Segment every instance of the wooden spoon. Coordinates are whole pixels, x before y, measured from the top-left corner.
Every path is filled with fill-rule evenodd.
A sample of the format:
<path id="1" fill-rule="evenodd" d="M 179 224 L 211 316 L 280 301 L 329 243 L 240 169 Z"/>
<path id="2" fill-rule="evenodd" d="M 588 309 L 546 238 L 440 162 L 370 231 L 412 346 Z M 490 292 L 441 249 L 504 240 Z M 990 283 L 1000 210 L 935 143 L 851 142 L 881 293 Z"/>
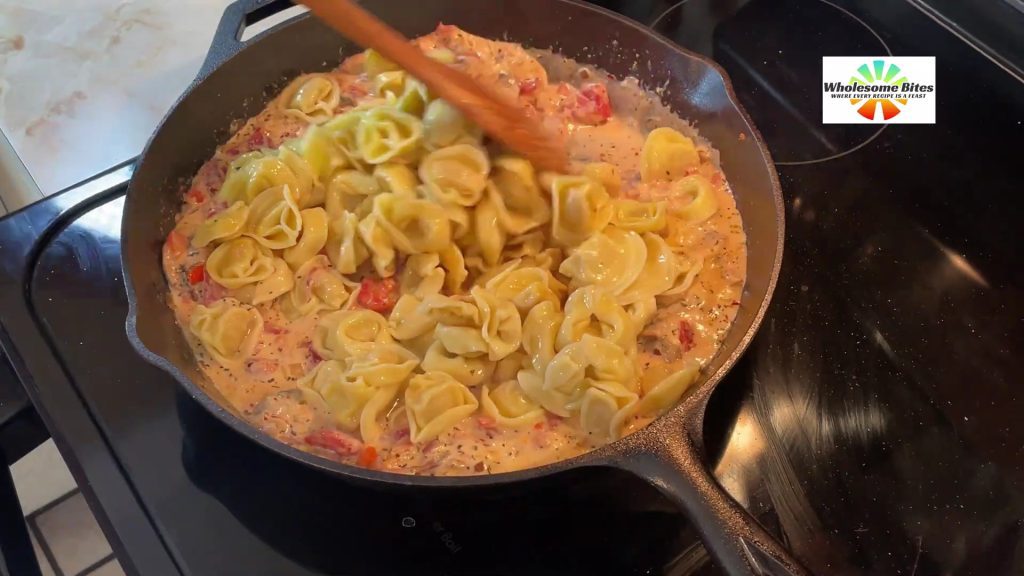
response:
<path id="1" fill-rule="evenodd" d="M 547 130 L 537 119 L 527 116 L 522 109 L 487 87 L 481 85 L 467 75 L 430 59 L 398 32 L 349 0 L 300 0 L 318 17 L 345 36 L 366 48 L 372 48 L 424 83 L 433 93 L 456 107 L 485 132 L 541 169 L 565 172 L 568 168 L 568 158 L 564 145 Z"/>

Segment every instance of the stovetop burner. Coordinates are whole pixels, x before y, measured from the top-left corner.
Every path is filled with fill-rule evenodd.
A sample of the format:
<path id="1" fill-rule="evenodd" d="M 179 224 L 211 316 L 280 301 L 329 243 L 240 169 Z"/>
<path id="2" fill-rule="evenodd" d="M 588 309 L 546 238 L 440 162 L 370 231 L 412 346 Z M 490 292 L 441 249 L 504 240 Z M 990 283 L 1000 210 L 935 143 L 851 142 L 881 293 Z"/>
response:
<path id="1" fill-rule="evenodd" d="M 754 119 L 778 164 L 814 163 L 836 158 L 860 148 L 876 137 L 886 127 L 871 125 L 823 125 L 820 87 L 822 56 L 874 56 L 892 54 L 882 38 L 862 20 L 844 8 L 825 0 L 757 0 L 723 3 L 704 0 L 684 0 L 659 16 L 652 24 L 653 28 L 686 48 L 714 59 L 728 71 L 739 99 Z M 718 19 L 720 25 L 707 27 L 708 17 Z"/>

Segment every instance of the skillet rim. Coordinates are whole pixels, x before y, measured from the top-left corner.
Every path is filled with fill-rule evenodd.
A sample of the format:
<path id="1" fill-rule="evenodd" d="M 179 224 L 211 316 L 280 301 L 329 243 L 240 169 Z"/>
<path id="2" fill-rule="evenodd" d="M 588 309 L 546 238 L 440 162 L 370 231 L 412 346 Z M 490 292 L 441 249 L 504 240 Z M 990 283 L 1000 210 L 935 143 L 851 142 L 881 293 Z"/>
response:
<path id="1" fill-rule="evenodd" d="M 545 477 L 570 469 L 600 466 L 614 466 L 633 451 L 644 451 L 643 443 L 680 430 L 671 427 L 672 423 L 702 422 L 704 404 L 719 383 L 743 354 L 758 331 L 773 297 L 781 269 L 785 235 L 785 211 L 780 181 L 770 153 L 760 133 L 738 99 L 730 78 L 724 69 L 711 59 L 683 48 L 650 27 L 599 6 L 574 0 L 549 0 L 596 12 L 612 20 L 615 24 L 636 29 L 683 58 L 694 60 L 714 71 L 722 81 L 730 105 L 738 113 L 764 161 L 769 176 L 778 224 L 774 260 L 764 295 L 745 332 L 718 369 L 706 378 L 671 409 L 644 427 L 616 441 L 574 457 L 531 468 L 501 473 L 460 476 L 423 476 L 375 470 L 337 462 L 293 447 L 259 430 L 217 402 L 167 358 L 151 350 L 141 341 L 137 331 L 138 314 L 134 284 L 123 250 L 121 260 L 129 307 L 125 330 L 130 344 L 145 360 L 170 374 L 190 396 L 225 425 L 265 448 L 318 471 L 376 486 L 409 488 L 426 487 L 443 489 L 502 486 Z M 185 99 L 223 65 L 271 34 L 275 34 L 304 19 L 314 17 L 306 12 L 288 19 L 246 41 L 238 50 L 209 69 L 205 63 L 198 76 L 182 94 L 154 131 L 135 164 L 137 173 L 147 158 L 150 147 L 170 117 Z M 136 191 L 134 174 L 126 194 L 124 214 L 140 193 Z M 128 223 L 122 220 L 122 239 Z M 716 355 L 726 351 L 720 348 Z"/>

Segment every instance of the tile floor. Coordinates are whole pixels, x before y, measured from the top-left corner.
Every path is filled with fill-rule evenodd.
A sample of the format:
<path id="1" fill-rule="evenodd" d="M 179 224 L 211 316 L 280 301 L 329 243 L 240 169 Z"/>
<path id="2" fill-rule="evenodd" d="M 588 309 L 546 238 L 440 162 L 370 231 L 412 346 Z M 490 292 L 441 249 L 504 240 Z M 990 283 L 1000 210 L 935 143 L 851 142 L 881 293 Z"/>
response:
<path id="1" fill-rule="evenodd" d="M 48 441 L 13 465 L 12 474 L 43 576 L 123 576 L 124 572 L 114 557 L 110 546 L 52 441 Z"/>

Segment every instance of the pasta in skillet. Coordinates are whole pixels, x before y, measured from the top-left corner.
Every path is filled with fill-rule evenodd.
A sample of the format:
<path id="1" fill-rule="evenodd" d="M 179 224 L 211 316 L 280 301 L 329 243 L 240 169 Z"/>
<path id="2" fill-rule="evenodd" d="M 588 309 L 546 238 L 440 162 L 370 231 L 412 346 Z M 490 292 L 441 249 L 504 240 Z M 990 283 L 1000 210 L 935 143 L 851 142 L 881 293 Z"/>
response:
<path id="1" fill-rule="evenodd" d="M 340 102 L 340 89 L 336 81 L 328 75 L 320 74 L 311 74 L 296 79 L 279 95 L 279 100 L 286 113 L 292 114 L 308 122 L 318 123 L 323 122 L 331 117 Z"/>
<path id="2" fill-rule="evenodd" d="M 339 462 L 411 474 L 477 474 L 519 469 L 571 457 L 630 433 L 672 408 L 695 382 L 723 339 L 736 312 L 745 276 L 745 240 L 736 206 L 710 148 L 680 121 L 644 133 L 640 119 L 623 114 L 615 99 L 626 86 L 604 77 L 554 80 L 522 46 L 481 39 L 448 25 L 414 42 L 431 58 L 475 76 L 535 111 L 566 137 L 573 164 L 568 174 L 544 172 L 490 140 L 450 103 L 437 98 L 418 80 L 371 50 L 347 60 L 337 70 L 300 76 L 223 146 L 195 180 L 163 252 L 172 305 L 203 371 L 239 414 L 285 443 Z"/>

